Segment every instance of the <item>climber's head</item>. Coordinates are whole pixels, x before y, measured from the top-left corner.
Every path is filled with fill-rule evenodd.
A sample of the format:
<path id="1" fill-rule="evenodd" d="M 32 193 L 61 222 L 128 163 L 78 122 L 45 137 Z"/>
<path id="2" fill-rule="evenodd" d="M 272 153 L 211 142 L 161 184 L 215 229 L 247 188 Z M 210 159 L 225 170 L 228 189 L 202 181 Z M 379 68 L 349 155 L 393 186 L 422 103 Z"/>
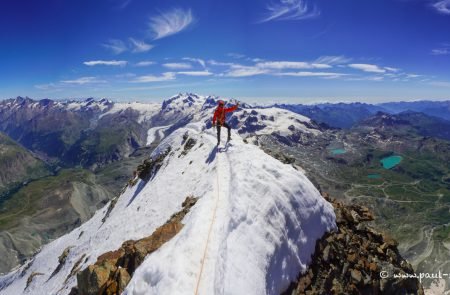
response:
<path id="1" fill-rule="evenodd" d="M 224 105 L 224 101 L 220 100 L 218 102 L 218 106 L 221 107 L 225 106 Z"/>

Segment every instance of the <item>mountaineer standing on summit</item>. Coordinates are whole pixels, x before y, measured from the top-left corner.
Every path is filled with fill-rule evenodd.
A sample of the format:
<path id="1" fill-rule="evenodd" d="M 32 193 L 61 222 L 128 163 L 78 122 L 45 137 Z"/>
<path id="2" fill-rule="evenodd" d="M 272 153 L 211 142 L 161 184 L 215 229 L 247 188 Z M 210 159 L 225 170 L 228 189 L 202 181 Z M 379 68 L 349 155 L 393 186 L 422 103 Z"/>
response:
<path id="1" fill-rule="evenodd" d="M 227 128 L 228 130 L 228 136 L 227 141 L 231 141 L 231 127 L 225 122 L 226 118 L 226 113 L 235 111 L 238 107 L 239 103 L 231 107 L 227 108 L 224 107 L 224 101 L 220 100 L 219 99 L 218 104 L 218 105 L 215 111 L 214 112 L 213 120 L 212 121 L 213 127 L 217 126 L 217 138 L 218 140 L 217 145 L 221 144 L 220 143 L 220 139 L 221 127 L 223 126 Z M 216 121 L 217 121 L 217 125 L 216 126 Z"/>

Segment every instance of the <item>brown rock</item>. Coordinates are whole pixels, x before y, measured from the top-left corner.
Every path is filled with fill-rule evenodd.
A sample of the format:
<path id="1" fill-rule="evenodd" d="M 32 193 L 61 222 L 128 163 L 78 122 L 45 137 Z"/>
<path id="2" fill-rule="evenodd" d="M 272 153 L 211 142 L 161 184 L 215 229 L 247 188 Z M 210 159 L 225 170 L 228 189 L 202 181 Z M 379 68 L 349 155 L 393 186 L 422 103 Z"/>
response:
<path id="1" fill-rule="evenodd" d="M 362 280 L 361 272 L 359 270 L 353 269 L 350 271 L 352 280 L 356 283 L 359 284 Z"/>
<path id="2" fill-rule="evenodd" d="M 131 279 L 131 277 L 127 271 L 127 270 L 123 268 L 119 268 L 118 273 L 118 280 L 117 278 L 118 284 L 118 289 L 119 293 L 122 293 L 125 289 Z"/>

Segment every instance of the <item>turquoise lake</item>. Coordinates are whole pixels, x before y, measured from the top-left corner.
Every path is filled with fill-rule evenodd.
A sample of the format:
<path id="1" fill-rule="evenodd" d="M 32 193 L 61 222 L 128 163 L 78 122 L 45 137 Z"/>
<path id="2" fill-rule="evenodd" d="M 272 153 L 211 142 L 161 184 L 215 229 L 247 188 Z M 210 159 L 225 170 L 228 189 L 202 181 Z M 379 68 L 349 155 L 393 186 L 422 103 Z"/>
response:
<path id="1" fill-rule="evenodd" d="M 337 149 L 332 149 L 331 152 L 333 155 L 338 155 L 347 153 L 346 152 L 346 150 L 341 148 Z"/>
<path id="2" fill-rule="evenodd" d="M 390 157 L 383 158 L 381 161 L 383 168 L 388 169 L 390 169 L 396 166 L 402 161 L 402 157 L 400 156 L 388 156 Z"/>
<path id="3" fill-rule="evenodd" d="M 370 179 L 380 179 L 381 177 L 381 175 L 379 174 L 375 174 L 376 173 L 372 174 L 368 174 L 367 178 L 368 177 Z"/>

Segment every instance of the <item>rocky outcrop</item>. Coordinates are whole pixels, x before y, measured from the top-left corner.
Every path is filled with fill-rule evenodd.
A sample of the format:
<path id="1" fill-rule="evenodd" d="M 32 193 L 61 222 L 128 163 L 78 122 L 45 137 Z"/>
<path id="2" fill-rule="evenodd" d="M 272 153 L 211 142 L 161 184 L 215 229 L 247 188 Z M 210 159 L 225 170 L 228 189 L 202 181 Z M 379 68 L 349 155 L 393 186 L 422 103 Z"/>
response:
<path id="1" fill-rule="evenodd" d="M 169 147 L 165 152 L 159 155 L 153 159 L 154 158 L 144 160 L 144 162 L 138 166 L 134 176 L 137 177 L 136 176 L 145 181 L 147 181 L 151 179 L 158 171 L 162 166 L 164 160 L 170 151 Z M 135 183 L 135 178 L 128 183 L 131 185 L 132 187 Z"/>
<path id="2" fill-rule="evenodd" d="M 176 235 L 183 227 L 182 221 L 184 217 L 195 204 L 198 198 L 188 196 L 182 204 L 182 210 L 176 213 L 163 225 L 158 228 L 148 237 L 138 240 L 133 240 L 125 241 L 119 249 L 105 253 L 98 257 L 96 263 L 87 267 L 87 268 L 77 274 L 77 287 L 72 290 L 71 294 L 84 294 L 88 295 L 101 294 L 109 295 L 114 294 L 121 294 L 126 287 L 135 271 L 144 260 L 147 255 L 151 254 Z"/>
<path id="3" fill-rule="evenodd" d="M 299 277 L 298 281 L 289 288 L 284 294 L 404 294 L 424 294 L 422 287 L 417 278 L 408 278 L 394 277 L 394 275 L 402 275 L 415 274 L 412 266 L 400 256 L 397 246 L 397 242 L 385 234 L 379 232 L 367 225 L 367 221 L 372 221 L 374 217 L 365 206 L 347 205 L 328 199 L 334 205 L 338 230 L 327 234 L 317 242 L 314 256 L 308 270 Z"/>

